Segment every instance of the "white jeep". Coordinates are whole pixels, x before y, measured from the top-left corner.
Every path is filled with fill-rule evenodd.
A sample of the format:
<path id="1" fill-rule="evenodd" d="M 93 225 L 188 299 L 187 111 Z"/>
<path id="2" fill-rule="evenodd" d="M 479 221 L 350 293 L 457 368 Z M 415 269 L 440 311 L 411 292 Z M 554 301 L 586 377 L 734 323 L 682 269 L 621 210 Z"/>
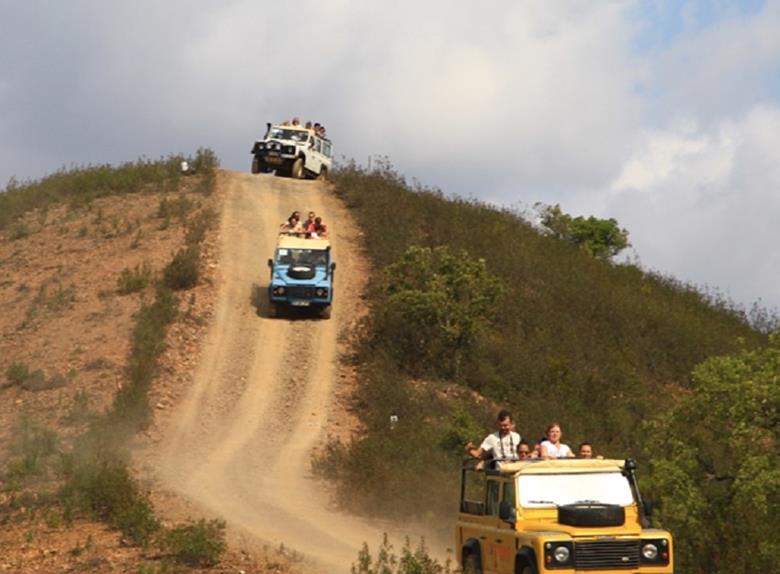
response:
<path id="1" fill-rule="evenodd" d="M 252 173 L 269 173 L 273 171 L 279 176 L 289 176 L 297 179 L 312 178 L 325 179 L 332 165 L 332 145 L 329 139 L 317 135 L 313 130 L 300 126 L 284 125 L 273 125 L 269 124 L 264 138 L 255 142 L 251 152 L 253 156 L 252 167 Z"/>

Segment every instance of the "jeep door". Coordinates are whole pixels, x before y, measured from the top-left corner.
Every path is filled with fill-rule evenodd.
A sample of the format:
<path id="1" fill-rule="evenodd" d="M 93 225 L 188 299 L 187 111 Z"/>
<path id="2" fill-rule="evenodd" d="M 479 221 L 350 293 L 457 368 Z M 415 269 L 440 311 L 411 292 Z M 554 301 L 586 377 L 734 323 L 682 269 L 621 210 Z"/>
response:
<path id="1" fill-rule="evenodd" d="M 496 571 L 500 574 L 514 574 L 515 556 L 517 548 L 517 539 L 515 533 L 516 511 L 516 506 L 515 485 L 513 479 L 505 479 L 500 481 L 501 495 L 500 509 L 502 508 L 507 509 L 511 508 L 514 512 L 514 520 L 511 520 L 506 517 L 499 517 L 498 528 L 493 542 L 496 565 Z"/>
<path id="2" fill-rule="evenodd" d="M 313 136 L 309 136 L 308 149 L 306 156 L 306 169 L 316 174 L 319 174 L 322 166 L 322 162 L 321 149 L 322 143 L 320 139 Z"/>

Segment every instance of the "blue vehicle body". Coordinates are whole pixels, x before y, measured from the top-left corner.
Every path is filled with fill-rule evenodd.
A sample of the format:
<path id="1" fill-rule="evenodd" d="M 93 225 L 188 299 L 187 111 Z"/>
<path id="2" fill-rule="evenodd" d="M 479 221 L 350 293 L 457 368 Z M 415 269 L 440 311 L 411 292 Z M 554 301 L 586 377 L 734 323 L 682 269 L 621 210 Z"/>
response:
<path id="1" fill-rule="evenodd" d="M 329 317 L 333 296 L 333 283 L 335 264 L 331 259 L 331 251 L 330 242 L 325 239 L 306 239 L 301 237 L 281 235 L 278 242 L 273 258 L 268 260 L 271 275 L 268 290 L 270 315 L 286 308 L 307 308 Z"/>

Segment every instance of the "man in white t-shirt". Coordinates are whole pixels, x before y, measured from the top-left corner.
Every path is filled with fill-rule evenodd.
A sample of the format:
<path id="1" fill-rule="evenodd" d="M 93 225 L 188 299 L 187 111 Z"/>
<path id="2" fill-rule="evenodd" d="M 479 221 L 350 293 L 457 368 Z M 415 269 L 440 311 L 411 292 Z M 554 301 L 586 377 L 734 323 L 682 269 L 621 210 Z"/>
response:
<path id="1" fill-rule="evenodd" d="M 499 430 L 487 436 L 478 448 L 470 441 L 466 446 L 466 452 L 475 458 L 486 459 L 490 459 L 500 461 L 514 461 L 518 460 L 517 448 L 521 440 L 521 436 L 516 432 L 512 430 L 514 425 L 511 413 L 507 410 L 503 410 L 498 413 L 497 420 Z"/>

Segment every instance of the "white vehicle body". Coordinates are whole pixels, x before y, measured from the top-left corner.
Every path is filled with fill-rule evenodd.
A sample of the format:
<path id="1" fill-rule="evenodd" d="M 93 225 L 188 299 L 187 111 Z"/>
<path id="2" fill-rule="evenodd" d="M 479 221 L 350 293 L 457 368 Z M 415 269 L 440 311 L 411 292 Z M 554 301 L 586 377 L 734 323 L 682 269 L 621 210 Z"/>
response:
<path id="1" fill-rule="evenodd" d="M 332 166 L 332 157 L 333 151 L 331 141 L 318 135 L 312 130 L 300 126 L 274 125 L 268 124 L 268 128 L 264 138 L 255 141 L 251 152 L 253 156 L 252 173 L 269 173 L 273 171 L 276 175 L 289 176 L 297 179 L 310 178 L 326 178 Z"/>

